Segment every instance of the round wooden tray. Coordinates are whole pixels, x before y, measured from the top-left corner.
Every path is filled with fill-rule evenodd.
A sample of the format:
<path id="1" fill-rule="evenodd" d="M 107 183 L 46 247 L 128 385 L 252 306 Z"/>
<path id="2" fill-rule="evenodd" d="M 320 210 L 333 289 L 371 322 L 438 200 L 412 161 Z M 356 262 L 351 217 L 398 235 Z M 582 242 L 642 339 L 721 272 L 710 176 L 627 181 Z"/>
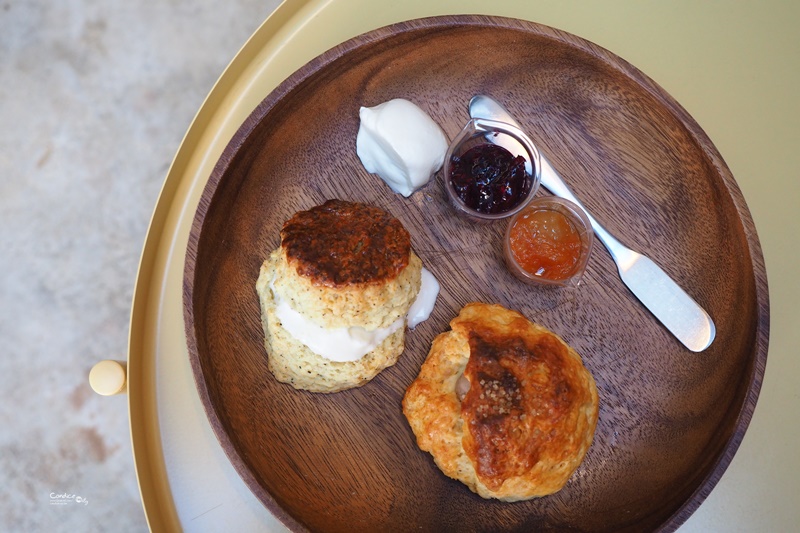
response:
<path id="1" fill-rule="evenodd" d="M 475 16 L 453 16 L 411 21 L 377 30 L 348 41 L 308 63 L 274 90 L 242 125 L 222 155 L 201 198 L 187 248 L 184 302 L 188 347 L 197 387 L 211 424 L 231 462 L 257 497 L 291 529 L 322 531 L 648 530 L 677 528 L 702 502 L 730 463 L 753 413 L 766 361 L 769 316 L 766 277 L 758 239 L 741 193 L 720 155 L 693 119 L 661 88 L 624 60 L 580 38 L 526 21 Z M 354 150 L 359 108 L 402 96 L 425 108 L 452 139 L 468 119 L 467 101 L 476 93 L 492 95 L 509 109 L 596 217 L 627 244 L 653 258 L 713 316 L 718 336 L 710 348 L 697 355 L 686 350 L 627 292 L 606 252 L 597 246 L 581 285 L 574 289 L 537 289 L 522 284 L 503 268 L 501 242 L 504 223 L 476 226 L 454 215 L 437 180 L 406 200 L 364 170 Z M 586 459 L 562 491 L 544 499 L 510 504 L 484 500 L 439 472 L 429 455 L 420 451 L 401 412 L 400 399 L 417 373 L 435 335 L 470 301 L 498 302 L 557 332 L 580 353 L 599 385 L 600 415 L 595 439 Z M 401 361 L 362 388 L 330 395 L 306 393 L 277 382 L 268 370 L 255 283 L 261 263 L 278 244 L 280 227 L 293 213 L 333 197 L 379 205 L 400 219 L 410 231 L 414 248 L 443 287 L 432 318 L 409 333 Z"/>

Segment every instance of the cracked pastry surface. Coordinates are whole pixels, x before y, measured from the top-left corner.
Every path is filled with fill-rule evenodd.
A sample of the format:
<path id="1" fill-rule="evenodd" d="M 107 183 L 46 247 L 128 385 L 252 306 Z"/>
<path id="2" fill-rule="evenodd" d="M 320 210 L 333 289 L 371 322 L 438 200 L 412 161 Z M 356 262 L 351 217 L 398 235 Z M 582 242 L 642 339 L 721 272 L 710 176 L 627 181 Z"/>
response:
<path id="1" fill-rule="evenodd" d="M 451 329 L 436 338 L 416 380 L 409 386 L 403 400 L 403 411 L 422 450 L 431 453 L 436 464 L 445 475 L 460 481 L 482 497 L 511 501 L 525 500 L 550 494 L 561 489 L 582 461 L 592 442 L 598 415 L 598 397 L 594 380 L 576 352 L 559 337 L 545 328 L 529 321 L 523 315 L 497 305 L 470 303 L 450 323 Z"/>

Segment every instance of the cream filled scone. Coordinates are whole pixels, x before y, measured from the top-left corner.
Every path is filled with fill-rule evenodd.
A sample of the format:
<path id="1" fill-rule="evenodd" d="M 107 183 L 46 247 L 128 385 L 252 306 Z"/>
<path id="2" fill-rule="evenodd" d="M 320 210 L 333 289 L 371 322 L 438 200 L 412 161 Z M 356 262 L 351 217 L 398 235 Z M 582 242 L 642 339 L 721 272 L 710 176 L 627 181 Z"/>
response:
<path id="1" fill-rule="evenodd" d="M 281 232 L 281 244 L 262 265 L 256 287 L 259 296 L 269 367 L 278 380 L 298 388 L 316 392 L 336 392 L 365 384 L 382 370 L 394 364 L 404 349 L 407 316 L 424 319 L 431 311 L 439 285 L 428 272 L 423 272 L 422 263 L 411 248 L 410 236 L 400 222 L 379 208 L 359 203 L 331 200 L 322 205 L 297 213 L 285 223 Z M 421 287 L 426 296 L 418 298 Z"/>
<path id="2" fill-rule="evenodd" d="M 598 396 L 594 380 L 576 352 L 554 333 L 527 320 L 523 315 L 496 305 L 473 303 L 467 305 L 451 323 L 451 329 L 436 338 L 416 380 L 409 386 L 403 400 L 403 411 L 422 450 L 431 453 L 436 464 L 444 474 L 462 482 L 483 498 L 516 501 L 544 496 L 560 490 L 582 461 L 592 442 L 598 416 Z"/>

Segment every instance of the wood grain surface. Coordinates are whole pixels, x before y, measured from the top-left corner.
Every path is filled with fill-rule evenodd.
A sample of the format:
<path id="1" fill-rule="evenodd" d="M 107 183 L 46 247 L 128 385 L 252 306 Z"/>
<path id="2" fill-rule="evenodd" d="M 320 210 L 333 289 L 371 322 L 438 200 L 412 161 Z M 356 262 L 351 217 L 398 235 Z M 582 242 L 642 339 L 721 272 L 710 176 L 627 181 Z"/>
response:
<path id="1" fill-rule="evenodd" d="M 635 531 L 677 528 L 703 501 L 730 463 L 752 416 L 766 363 L 769 319 L 766 275 L 758 239 L 743 197 L 720 155 L 694 120 L 659 86 L 625 61 L 582 39 L 535 23 L 499 18 L 456 16 L 410 21 L 371 32 L 343 44 L 307 64 L 268 95 L 236 133 L 215 169 L 201 199 L 187 249 L 184 292 L 187 339 L 196 385 L 214 431 L 237 471 L 260 500 L 292 530 L 331 531 Z M 440 177 L 408 199 L 398 195 L 362 167 L 355 150 L 359 108 L 402 96 L 420 105 L 453 138 L 468 120 L 467 101 L 476 93 L 491 95 L 509 109 L 597 219 L 621 240 L 655 260 L 709 312 L 717 325 L 717 338 L 708 350 L 695 355 L 681 346 L 624 287 L 606 250 L 597 245 L 578 288 L 552 289 L 526 286 L 503 267 L 501 238 L 506 222 L 476 226 L 456 216 L 446 201 Z M 585 460 L 562 491 L 538 500 L 510 504 L 482 499 L 440 473 L 429 455 L 419 450 L 400 408 L 402 395 L 419 370 L 432 341 L 468 301 L 499 302 L 558 333 L 579 352 L 599 385 L 600 413 L 595 439 Z M 255 285 L 261 263 L 279 243 L 279 227 L 294 213 L 333 198 L 367 202 L 393 213 L 411 233 L 413 248 L 443 286 L 431 319 L 409 332 L 401 360 L 364 387 L 330 395 L 306 393 L 277 382 L 268 370 Z"/>

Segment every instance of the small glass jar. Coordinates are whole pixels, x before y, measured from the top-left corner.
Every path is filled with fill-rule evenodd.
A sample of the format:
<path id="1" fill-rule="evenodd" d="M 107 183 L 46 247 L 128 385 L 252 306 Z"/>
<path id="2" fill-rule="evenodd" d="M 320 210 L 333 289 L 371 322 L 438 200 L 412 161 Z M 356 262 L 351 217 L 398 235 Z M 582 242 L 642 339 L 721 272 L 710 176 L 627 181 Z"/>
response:
<path id="1" fill-rule="evenodd" d="M 445 189 L 451 204 L 458 213 L 474 221 L 488 222 L 509 217 L 524 209 L 533 198 L 539 188 L 541 177 L 541 164 L 538 150 L 517 127 L 502 122 L 477 118 L 469 121 L 449 146 L 445 159 L 443 176 Z M 524 176 L 521 187 L 522 191 L 517 202 L 505 209 L 501 209 L 496 212 L 486 212 L 469 205 L 461 198 L 453 180 L 454 173 L 459 160 L 472 149 L 483 145 L 496 145 L 510 152 L 511 157 L 521 156 L 524 160 Z"/>
<path id="2" fill-rule="evenodd" d="M 524 282 L 530 284 L 561 287 L 578 285 L 585 271 L 594 241 L 594 233 L 585 211 L 572 202 L 558 197 L 541 197 L 532 201 L 514 216 L 509 222 L 504 239 L 504 255 L 506 264 L 511 273 Z"/>

